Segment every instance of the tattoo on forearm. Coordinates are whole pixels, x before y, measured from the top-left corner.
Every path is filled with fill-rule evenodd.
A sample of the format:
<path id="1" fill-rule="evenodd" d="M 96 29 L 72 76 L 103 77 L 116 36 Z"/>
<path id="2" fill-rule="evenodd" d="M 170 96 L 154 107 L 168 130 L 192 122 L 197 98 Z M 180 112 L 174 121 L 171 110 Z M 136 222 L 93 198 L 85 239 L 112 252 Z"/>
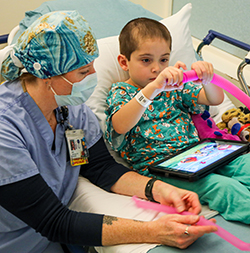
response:
<path id="1" fill-rule="evenodd" d="M 109 216 L 104 216 L 103 220 L 103 224 L 110 225 L 114 224 L 113 223 L 113 221 L 118 221 L 118 218 L 117 217 Z"/>

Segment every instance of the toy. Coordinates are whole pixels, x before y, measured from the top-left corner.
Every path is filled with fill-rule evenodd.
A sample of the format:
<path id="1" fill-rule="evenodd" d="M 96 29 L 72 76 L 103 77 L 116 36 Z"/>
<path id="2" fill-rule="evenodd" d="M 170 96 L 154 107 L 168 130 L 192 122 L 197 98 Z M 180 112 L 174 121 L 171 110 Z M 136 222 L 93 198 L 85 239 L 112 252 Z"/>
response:
<path id="1" fill-rule="evenodd" d="M 218 86 L 227 91 L 233 95 L 240 101 L 250 110 L 250 97 L 240 89 L 229 81 L 222 77 L 216 74 L 215 73 L 211 82 L 212 83 Z M 198 77 L 195 71 L 193 70 L 192 70 L 184 73 L 183 74 L 183 83 L 190 81 L 193 81 L 198 80 Z"/>
<path id="2" fill-rule="evenodd" d="M 242 124 L 239 120 L 238 118 L 234 117 L 228 122 L 228 126 L 231 130 L 232 134 L 237 134 L 240 138 L 241 140 L 250 142 L 250 123 L 246 124 Z"/>
<path id="3" fill-rule="evenodd" d="M 250 110 L 246 107 L 239 106 L 241 107 L 238 108 L 242 110 L 241 111 L 245 114 L 250 114 Z"/>
<path id="4" fill-rule="evenodd" d="M 250 113 L 243 116 L 240 116 L 239 119 L 240 122 L 244 124 L 250 123 Z"/>
<path id="5" fill-rule="evenodd" d="M 226 112 L 222 114 L 222 121 L 217 124 L 217 127 L 222 130 L 227 129 L 230 134 L 231 131 L 229 127 L 228 128 L 228 123 L 231 119 L 235 117 L 238 118 L 244 116 L 244 114 L 241 110 L 240 108 L 233 108 L 226 111 Z"/>
<path id="6" fill-rule="evenodd" d="M 242 125 L 239 121 L 237 117 L 233 117 L 228 123 L 227 125 L 229 129 L 230 129 L 232 134 L 235 135 L 238 133 Z"/>
<path id="7" fill-rule="evenodd" d="M 243 141 L 247 141 L 250 142 L 250 124 L 245 124 L 247 125 L 242 126 L 239 132 L 238 133 L 238 134 Z"/>
<path id="8" fill-rule="evenodd" d="M 217 122 L 217 127 L 221 130 L 227 129 L 228 131 L 227 124 L 227 123 L 222 121 L 218 123 Z"/>
<path id="9" fill-rule="evenodd" d="M 233 108 L 226 111 L 226 112 L 222 114 L 222 121 L 226 123 L 228 123 L 233 117 L 237 117 L 238 118 L 244 115 L 244 114 L 241 110 L 240 108 Z"/>
<path id="10" fill-rule="evenodd" d="M 199 221 L 195 224 L 200 226 L 205 225 L 212 225 L 217 226 L 218 230 L 214 233 L 216 234 L 242 251 L 250 251 L 250 243 L 247 243 L 234 236 L 234 235 L 229 233 L 228 231 L 217 225 L 211 221 L 207 220 L 203 217 L 201 216 L 199 220 Z M 139 199 L 135 196 L 131 197 L 135 203 L 137 207 L 142 208 L 155 210 L 159 212 L 164 212 L 170 214 L 178 214 L 176 213 L 183 215 L 191 215 L 191 213 L 186 211 L 184 211 L 180 213 L 173 207 L 168 206 L 157 203 L 150 202 L 148 201 L 144 201 Z"/>
<path id="11" fill-rule="evenodd" d="M 217 127 L 222 130 L 227 129 L 229 133 L 236 136 L 237 134 L 241 140 L 250 142 L 250 111 L 246 108 L 240 107 L 238 108 L 234 108 L 226 111 L 222 116 L 222 121 L 217 124 Z M 247 114 L 244 113 L 246 112 Z"/>
<path id="12" fill-rule="evenodd" d="M 244 124 L 250 123 L 250 110 L 249 110 L 245 107 L 246 108 L 240 107 L 239 108 L 243 113 L 243 115 L 239 116 L 239 121 Z"/>
<path id="13" fill-rule="evenodd" d="M 193 122 L 198 132 L 198 135 L 200 139 L 211 138 L 223 139 L 236 140 L 240 140 L 240 138 L 236 135 L 229 134 L 227 128 L 221 129 L 217 126 L 216 125 L 214 121 L 210 116 L 209 112 L 205 110 L 204 113 L 200 114 L 193 114 L 192 117 Z"/>

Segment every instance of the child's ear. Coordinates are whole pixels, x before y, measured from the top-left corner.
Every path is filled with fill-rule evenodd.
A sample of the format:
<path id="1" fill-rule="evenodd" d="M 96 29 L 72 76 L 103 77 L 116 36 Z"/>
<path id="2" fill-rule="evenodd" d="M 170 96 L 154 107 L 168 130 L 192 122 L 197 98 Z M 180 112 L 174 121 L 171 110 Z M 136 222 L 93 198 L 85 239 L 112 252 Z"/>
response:
<path id="1" fill-rule="evenodd" d="M 124 71 L 128 71 L 128 63 L 127 65 L 128 61 L 127 58 L 125 58 L 127 57 L 121 54 L 119 54 L 117 60 L 118 58 L 118 62 L 121 67 Z"/>

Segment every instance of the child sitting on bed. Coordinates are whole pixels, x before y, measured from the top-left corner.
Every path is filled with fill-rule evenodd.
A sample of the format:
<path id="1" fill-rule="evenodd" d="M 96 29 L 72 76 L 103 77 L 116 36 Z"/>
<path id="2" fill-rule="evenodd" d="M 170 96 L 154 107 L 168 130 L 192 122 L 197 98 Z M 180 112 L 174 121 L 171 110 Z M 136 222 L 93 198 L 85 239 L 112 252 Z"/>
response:
<path id="1" fill-rule="evenodd" d="M 130 78 L 126 81 L 113 84 L 107 99 L 108 104 L 105 136 L 113 148 L 136 170 L 141 174 L 157 178 L 179 187 L 194 191 L 199 195 L 202 204 L 209 204 L 210 208 L 219 211 L 225 219 L 239 221 L 250 224 L 250 173 L 249 169 L 250 159 L 250 154 L 240 156 L 228 165 L 221 168 L 196 182 L 191 182 L 151 175 L 148 170 L 148 166 L 169 154 L 173 154 L 194 143 L 199 141 L 190 113 L 196 114 L 203 112 L 207 105 L 215 105 L 223 102 L 223 90 L 210 82 L 213 75 L 213 66 L 209 63 L 200 61 L 192 64 L 191 68 L 196 71 L 202 85 L 191 83 L 182 84 L 183 74 L 181 68 L 186 69 L 185 63 L 177 62 L 174 67 L 168 66 L 171 49 L 171 35 L 164 25 L 156 21 L 146 18 L 139 18 L 129 22 L 122 30 L 119 38 L 120 46 L 120 54 L 118 58 L 119 63 L 123 70 L 128 71 Z"/>

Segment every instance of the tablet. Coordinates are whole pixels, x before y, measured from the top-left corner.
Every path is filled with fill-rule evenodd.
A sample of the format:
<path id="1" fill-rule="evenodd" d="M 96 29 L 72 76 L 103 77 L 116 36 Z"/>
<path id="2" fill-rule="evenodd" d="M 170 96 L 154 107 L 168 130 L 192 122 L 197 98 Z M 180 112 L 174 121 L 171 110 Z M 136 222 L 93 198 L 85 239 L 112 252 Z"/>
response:
<path id="1" fill-rule="evenodd" d="M 167 177 L 173 177 L 187 180 L 191 181 L 195 181 L 205 176 L 214 171 L 222 166 L 227 164 L 242 154 L 249 152 L 250 148 L 250 143 L 248 142 L 228 140 L 208 138 L 200 141 L 179 152 L 174 155 L 168 156 L 162 160 L 156 162 L 149 167 L 149 171 L 153 174 L 159 175 Z"/>

